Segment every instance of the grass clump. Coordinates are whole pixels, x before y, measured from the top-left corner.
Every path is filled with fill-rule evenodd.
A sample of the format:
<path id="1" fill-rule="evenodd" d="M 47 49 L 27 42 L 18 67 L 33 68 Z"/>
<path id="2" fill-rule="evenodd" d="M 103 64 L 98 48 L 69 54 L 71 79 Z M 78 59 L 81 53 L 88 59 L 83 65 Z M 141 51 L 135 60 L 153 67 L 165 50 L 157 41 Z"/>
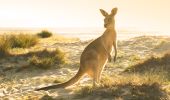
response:
<path id="1" fill-rule="evenodd" d="M 149 73 L 153 72 L 160 73 L 160 72 L 164 74 L 165 77 L 169 80 L 170 80 L 170 73 L 169 75 L 170 69 L 170 65 L 169 67 L 170 63 L 170 53 L 167 53 L 165 54 L 161 57 L 151 57 L 148 59 L 142 62 L 132 66 L 125 70 L 125 72 L 134 73 L 139 73 L 144 74 L 142 73 L 151 72 Z"/>
<path id="2" fill-rule="evenodd" d="M 0 36 L 0 57 L 4 57 L 10 54 L 11 53 L 9 53 L 12 48 L 27 48 L 33 46 L 38 43 L 38 38 L 36 36 L 28 34 L 12 34 L 10 35 L 4 35 Z"/>
<path id="3" fill-rule="evenodd" d="M 42 30 L 41 32 L 37 34 L 39 37 L 43 38 L 47 38 L 52 36 L 53 34 L 50 32 L 46 30 Z"/>
<path id="4" fill-rule="evenodd" d="M 32 57 L 28 60 L 31 66 L 32 65 L 42 69 L 46 69 L 50 68 L 56 64 L 58 65 L 66 63 L 65 54 L 65 53 L 58 49 L 56 49 L 53 51 L 49 51 L 47 49 L 43 50 L 34 54 L 33 57 Z"/>
<path id="5" fill-rule="evenodd" d="M 9 51 L 11 47 L 11 45 L 7 37 L 8 36 L 3 35 L 5 36 L 1 36 L 0 39 L 0 57 L 3 57 L 9 55 Z"/>
<path id="6" fill-rule="evenodd" d="M 11 47 L 14 48 L 27 48 L 33 46 L 38 43 L 38 38 L 36 36 L 28 34 L 19 34 L 17 35 L 10 35 L 9 38 L 9 42 L 11 42 Z"/>
<path id="7" fill-rule="evenodd" d="M 0 39 L 2 43 L 0 44 L 7 45 L 8 45 L 9 48 L 27 48 L 33 46 L 38 43 L 38 37 L 35 36 L 30 34 L 12 34 L 8 35 L 2 35 Z"/>
<path id="8" fill-rule="evenodd" d="M 29 63 L 32 65 L 36 66 L 36 67 L 44 69 L 48 69 L 50 67 L 54 64 L 54 62 L 52 58 L 40 58 L 36 56 L 33 56 L 30 60 L 29 58 Z"/>
<path id="9" fill-rule="evenodd" d="M 126 100 L 166 100 L 168 97 L 168 93 L 163 89 L 162 88 L 162 83 L 159 81 L 163 80 L 157 75 L 150 74 L 146 75 L 142 75 L 142 76 L 138 74 L 133 74 L 135 75 L 120 75 L 112 77 L 107 77 L 102 79 L 102 85 L 99 86 L 94 88 L 89 86 L 83 88 L 78 91 L 77 90 L 78 94 L 75 96 L 78 98 L 87 98 L 91 100 L 92 99 L 98 98 L 101 99 Z"/>

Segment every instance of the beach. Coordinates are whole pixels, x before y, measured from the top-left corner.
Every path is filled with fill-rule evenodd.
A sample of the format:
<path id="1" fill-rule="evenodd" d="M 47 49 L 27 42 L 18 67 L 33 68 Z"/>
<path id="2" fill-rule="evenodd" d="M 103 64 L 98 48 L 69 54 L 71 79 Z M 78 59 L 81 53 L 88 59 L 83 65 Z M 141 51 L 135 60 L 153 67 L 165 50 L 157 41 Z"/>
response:
<path id="1" fill-rule="evenodd" d="M 56 89 L 48 91 L 34 91 L 35 88 L 66 81 L 75 75 L 78 70 L 79 66 L 80 55 L 86 46 L 97 37 L 100 35 L 98 34 L 94 36 L 90 34 L 88 39 L 82 39 L 88 35 L 86 34 L 79 34 L 80 38 L 73 34 L 62 34 L 59 35 L 55 35 L 49 38 L 41 39 L 38 44 L 33 47 L 24 49 L 12 49 L 15 56 L 11 56 L 6 58 L 2 58 L 0 61 L 0 88 L 1 86 L 0 93 L 0 97 L 4 99 L 6 98 L 13 99 L 18 99 L 18 100 L 30 98 L 36 100 L 41 98 L 42 100 L 46 96 L 50 98 L 55 98 L 55 100 L 64 99 L 75 100 L 75 96 L 77 93 L 78 89 L 91 85 L 92 81 L 90 77 L 84 76 L 80 81 L 78 85 L 74 85 L 67 89 Z M 110 75 L 119 75 L 124 72 L 127 68 L 140 62 L 152 56 L 160 56 L 167 52 L 169 52 L 170 48 L 170 37 L 164 36 L 146 36 L 134 35 L 132 36 L 128 34 L 126 35 L 118 35 L 118 56 L 116 62 L 108 62 L 101 76 Z M 55 65 L 51 68 L 46 70 L 39 69 L 35 69 L 30 66 L 26 59 L 30 56 L 23 56 L 32 51 L 38 51 L 43 49 L 47 49 L 52 50 L 58 48 L 67 54 L 65 55 L 67 58 L 67 63 L 60 65 Z M 76 99 L 77 100 L 88 100 L 93 97 L 86 96 L 88 97 Z M 30 67 L 28 68 L 22 68 L 27 65 Z M 18 69 L 23 69 L 18 71 Z M 114 56 L 114 52 L 112 56 Z M 69 36 L 71 35 L 74 37 Z"/>

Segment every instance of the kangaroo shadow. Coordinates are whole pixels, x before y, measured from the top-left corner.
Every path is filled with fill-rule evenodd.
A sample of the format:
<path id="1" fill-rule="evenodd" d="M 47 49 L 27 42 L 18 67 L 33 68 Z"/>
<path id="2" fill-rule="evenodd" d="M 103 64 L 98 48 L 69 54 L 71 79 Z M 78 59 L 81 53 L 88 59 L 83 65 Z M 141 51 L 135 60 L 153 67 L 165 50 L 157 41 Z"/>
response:
<path id="1" fill-rule="evenodd" d="M 83 88 L 75 98 L 78 99 L 86 98 L 88 100 L 92 100 L 98 98 L 98 100 L 108 99 L 111 100 L 160 100 L 160 98 L 165 99 L 169 98 L 168 97 L 168 96 L 164 90 L 162 90 L 160 85 L 156 83 L 150 84 L 135 85 L 130 83 L 126 83 L 128 84 L 117 84 L 119 85 L 114 84 L 110 86 L 105 86 L 92 89 L 88 89 L 88 87 Z"/>

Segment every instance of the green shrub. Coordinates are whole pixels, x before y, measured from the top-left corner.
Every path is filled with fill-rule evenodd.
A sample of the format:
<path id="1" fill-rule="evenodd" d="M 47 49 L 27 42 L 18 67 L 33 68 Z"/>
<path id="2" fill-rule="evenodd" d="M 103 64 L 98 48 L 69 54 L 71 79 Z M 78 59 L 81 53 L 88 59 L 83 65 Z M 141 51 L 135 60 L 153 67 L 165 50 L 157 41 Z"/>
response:
<path id="1" fill-rule="evenodd" d="M 37 35 L 42 38 L 47 38 L 52 36 L 52 33 L 46 30 L 44 30 L 39 33 Z"/>
<path id="2" fill-rule="evenodd" d="M 25 34 L 20 34 L 16 35 L 11 35 L 9 36 L 9 40 L 11 43 L 11 47 L 14 48 L 27 48 L 33 46 L 38 43 L 38 37 L 34 36 L 35 35 Z"/>
<path id="3" fill-rule="evenodd" d="M 65 52 L 64 54 L 61 50 L 57 49 L 53 51 L 49 51 L 45 49 L 45 50 L 38 52 L 36 54 L 35 53 L 33 57 L 28 60 L 30 64 L 31 65 L 32 65 L 39 68 L 46 69 L 50 68 L 56 64 L 58 65 L 63 64 L 66 62 L 65 56 Z"/>

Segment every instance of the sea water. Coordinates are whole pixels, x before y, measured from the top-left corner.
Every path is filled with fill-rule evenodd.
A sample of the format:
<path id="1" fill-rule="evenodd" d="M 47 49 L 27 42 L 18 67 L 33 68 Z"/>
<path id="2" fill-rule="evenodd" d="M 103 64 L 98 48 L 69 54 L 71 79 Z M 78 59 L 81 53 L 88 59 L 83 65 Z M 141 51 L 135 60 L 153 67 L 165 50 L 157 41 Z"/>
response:
<path id="1" fill-rule="evenodd" d="M 0 34 L 7 33 L 37 33 L 41 31 L 42 30 L 46 30 L 50 31 L 54 34 L 57 34 L 65 36 L 65 37 L 78 38 L 82 41 L 84 41 L 94 39 L 102 35 L 105 29 L 103 28 L 0 28 Z M 166 33 L 156 32 L 149 32 L 129 30 L 125 29 L 127 30 L 116 30 L 117 32 L 117 39 L 120 40 L 125 40 L 136 37 L 141 36 L 170 36 L 170 34 Z"/>

